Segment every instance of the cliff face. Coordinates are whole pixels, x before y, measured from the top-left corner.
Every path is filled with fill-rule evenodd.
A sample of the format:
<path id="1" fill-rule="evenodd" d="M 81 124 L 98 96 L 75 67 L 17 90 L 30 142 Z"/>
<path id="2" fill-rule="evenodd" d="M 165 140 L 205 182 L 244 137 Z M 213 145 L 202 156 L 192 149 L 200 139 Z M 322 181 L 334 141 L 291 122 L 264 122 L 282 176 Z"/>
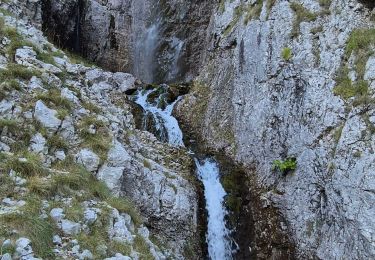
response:
<path id="1" fill-rule="evenodd" d="M 57 1 L 43 0 L 44 31 L 62 46 L 79 52 L 91 60 L 113 71 L 125 71 L 134 73 L 137 77 L 148 83 L 177 81 L 193 77 L 197 72 L 206 30 L 211 13 L 211 9 L 214 3 L 210 1 L 192 1 L 186 2 L 146 0 L 137 1 L 127 0 L 100 1 L 96 0 L 84 1 Z"/>
<path id="2" fill-rule="evenodd" d="M 180 103 L 177 113 L 187 129 L 195 128 L 194 133 L 204 141 L 209 148 L 223 151 L 249 170 L 249 191 L 276 206 L 285 218 L 291 235 L 297 247 L 297 255 L 301 258 L 317 257 L 323 259 L 361 259 L 374 257 L 375 222 L 373 216 L 375 183 L 374 178 L 374 88 L 373 79 L 374 63 L 373 50 L 374 44 L 373 1 L 318 1 L 304 0 L 295 2 L 281 1 L 223 1 L 213 15 L 208 30 L 208 50 L 205 56 L 204 65 L 191 94 Z M 297 168 L 294 172 L 284 175 L 272 170 L 273 160 L 286 160 L 297 159 Z"/>
<path id="3" fill-rule="evenodd" d="M 123 0 L 101 1 L 44 1 L 42 10 L 37 1 L 28 1 L 11 5 L 21 15 L 39 23 L 43 12 L 44 31 L 60 45 L 77 51 L 111 70 L 131 71 L 146 82 L 193 80 L 190 94 L 186 95 L 175 111 L 187 136 L 198 140 L 206 148 L 223 154 L 241 167 L 240 171 L 233 173 L 229 169 L 227 188 L 235 202 L 238 225 L 234 234 L 240 246 L 239 259 L 249 257 L 282 259 L 294 257 L 294 244 L 297 258 L 344 259 L 370 259 L 375 257 L 374 183 L 374 122 L 375 38 L 373 0 L 300 0 L 292 2 L 278 0 L 232 1 L 138 1 Z M 142 146 L 141 141 L 152 137 L 138 132 L 132 140 L 118 140 L 125 148 L 136 155 L 143 154 L 130 166 L 131 174 L 123 174 L 126 185 L 117 189 L 144 205 L 143 209 L 156 233 L 163 232 L 163 236 L 172 237 L 168 242 L 171 248 L 177 240 L 185 241 L 194 236 L 195 229 L 185 237 L 180 237 L 192 226 L 196 207 L 193 186 L 185 187 L 184 177 L 178 178 L 177 184 L 160 170 L 164 164 L 156 161 L 161 157 L 168 161 L 168 154 L 177 154 L 153 140 L 151 145 Z M 98 102 L 103 98 L 96 93 L 111 93 L 107 88 L 116 89 L 115 75 L 100 70 L 93 79 L 96 89 L 90 89 L 90 84 L 84 86 L 85 95 Z M 170 198 L 175 184 L 188 198 L 190 210 L 186 216 L 182 209 L 169 215 L 179 197 Z M 296 169 L 283 174 L 273 169 L 273 163 L 277 160 L 293 163 L 296 159 Z M 143 158 L 155 161 L 156 179 L 149 179 Z M 158 200 L 149 200 L 154 196 L 167 202 L 159 205 Z M 180 172 L 181 168 L 168 168 L 172 173 Z M 120 127 L 133 129 L 133 122 Z M 177 248 L 181 251 L 184 245 L 177 242 Z M 160 205 L 167 205 L 167 210 L 160 210 Z M 84 77 L 91 74 L 86 67 Z M 163 220 L 166 215 L 173 223 Z M 165 192 L 161 195 L 157 192 L 160 188 Z M 113 167 L 107 163 L 100 167 Z M 179 222 L 180 213 L 184 222 Z M 148 187 L 145 191 L 137 187 Z"/>

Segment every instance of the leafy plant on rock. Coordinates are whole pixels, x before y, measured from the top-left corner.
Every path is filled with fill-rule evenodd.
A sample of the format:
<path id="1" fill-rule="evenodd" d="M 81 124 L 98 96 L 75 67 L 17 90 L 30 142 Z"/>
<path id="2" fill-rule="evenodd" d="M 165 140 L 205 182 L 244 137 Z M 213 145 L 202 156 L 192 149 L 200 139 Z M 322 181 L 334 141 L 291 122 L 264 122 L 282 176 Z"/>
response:
<path id="1" fill-rule="evenodd" d="M 282 173 L 283 174 L 287 174 L 288 172 L 296 170 L 297 166 L 297 162 L 296 158 L 292 157 L 291 158 L 287 158 L 287 159 L 283 161 L 281 160 L 277 160 L 273 161 L 273 163 L 272 170 L 276 170 Z"/>

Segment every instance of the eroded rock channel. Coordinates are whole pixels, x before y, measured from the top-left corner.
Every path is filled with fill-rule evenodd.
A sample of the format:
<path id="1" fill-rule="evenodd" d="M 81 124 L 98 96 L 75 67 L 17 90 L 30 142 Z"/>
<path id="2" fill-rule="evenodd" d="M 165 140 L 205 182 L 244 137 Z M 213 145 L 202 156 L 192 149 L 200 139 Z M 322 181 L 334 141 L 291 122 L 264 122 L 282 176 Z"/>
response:
<path id="1" fill-rule="evenodd" d="M 254 1 L 232 0 L 71 0 L 7 0 L 0 2 L 0 242 L 6 250 L 1 257 L 23 259 L 34 256 L 44 258 L 149 259 L 375 259 L 374 181 L 375 119 L 375 13 L 373 0 L 258 0 Z"/>

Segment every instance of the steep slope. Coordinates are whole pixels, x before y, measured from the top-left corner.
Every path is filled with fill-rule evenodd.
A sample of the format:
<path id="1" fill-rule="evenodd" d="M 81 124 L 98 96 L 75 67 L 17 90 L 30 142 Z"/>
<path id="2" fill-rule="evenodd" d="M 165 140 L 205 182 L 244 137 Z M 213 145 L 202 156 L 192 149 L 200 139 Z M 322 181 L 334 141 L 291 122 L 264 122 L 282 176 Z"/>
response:
<path id="1" fill-rule="evenodd" d="M 374 96 L 374 60 L 373 53 L 375 44 L 372 1 L 315 1 L 311 0 L 291 1 L 223 1 L 212 17 L 208 32 L 209 38 L 204 67 L 195 83 L 193 90 L 179 105 L 178 114 L 187 131 L 195 127 L 194 133 L 203 141 L 208 148 L 224 152 L 247 169 L 248 195 L 258 197 L 267 205 L 275 205 L 285 218 L 290 234 L 296 244 L 298 258 L 341 259 L 367 259 L 375 257 L 374 182 Z M 292 163 L 296 157 L 297 169 L 286 174 L 273 170 L 275 159 Z M 262 232 L 250 238 L 245 249 L 262 236 Z M 242 208 L 251 207 L 252 203 L 245 202 Z M 278 229 L 286 229 L 281 223 Z M 261 210 L 255 204 L 255 210 Z"/>
<path id="2" fill-rule="evenodd" d="M 151 134 L 137 130 L 132 113 L 133 105 L 125 94 L 129 90 L 138 88 L 135 78 L 131 74 L 106 72 L 94 66 L 82 65 L 80 61 L 55 47 L 47 41 L 42 32 L 26 21 L 13 16 L 9 11 L 26 12 L 15 0 L 10 3 L 1 3 L 0 24 L 0 158 L 0 234 L 1 254 L 18 259 L 34 259 L 33 256 L 45 259 L 55 259 L 59 257 L 87 259 L 105 259 L 126 259 L 130 256 L 134 259 L 165 259 L 169 257 L 180 259 L 190 252 L 200 253 L 200 235 L 198 231 L 198 197 L 193 174 L 193 163 L 186 150 L 169 146 L 160 142 Z"/>
<path id="3" fill-rule="evenodd" d="M 146 81 L 177 81 L 197 77 L 191 85 L 191 93 L 185 96 L 175 112 L 183 128 L 187 142 L 192 140 L 197 148 L 218 155 L 224 175 L 222 181 L 228 192 L 227 204 L 232 211 L 231 222 L 240 250 L 236 257 L 240 259 L 256 258 L 263 259 L 371 259 L 375 257 L 374 183 L 374 98 L 375 60 L 374 2 L 369 0 L 307 0 L 285 1 L 281 0 L 161 1 L 131 1 L 123 0 L 101 1 L 27 1 L 7 1 L 20 17 L 27 17 L 40 24 L 43 12 L 44 31 L 59 44 L 78 51 L 112 70 L 133 71 Z M 154 175 L 144 174 L 139 178 L 138 173 L 147 171 L 150 159 L 174 172 L 191 164 L 184 151 L 179 165 L 165 165 L 157 160 L 182 151 L 165 147 L 147 134 L 134 130 L 134 139 L 118 140 L 133 159 L 133 152 L 137 162 L 129 166 L 132 174 L 122 175 L 127 178 L 125 183 L 137 183 L 121 187 L 108 183 L 115 191 L 141 202 L 143 214 L 149 217 L 150 225 L 161 238 L 166 236 L 171 249 L 177 243 L 178 252 L 183 246 L 177 242 L 187 240 L 195 235 L 186 231 L 194 223 L 195 189 L 182 181 L 176 189 L 191 198 L 187 217 L 182 209 L 167 218 L 178 223 L 163 222 L 168 211 L 160 212 L 154 205 L 168 205 L 175 183 L 166 175 L 167 183 L 172 183 L 162 197 L 168 201 L 158 204 L 159 194 L 152 193 L 154 180 L 148 180 Z M 88 72 L 87 68 L 75 74 L 87 97 L 99 103 L 105 94 L 114 93 L 116 100 L 101 105 L 104 111 L 121 100 L 126 87 L 119 92 L 115 74 L 100 71 Z M 110 130 L 134 129 L 133 121 Z M 122 167 L 104 160 L 101 169 Z M 79 152 L 78 146 L 71 147 L 73 156 Z M 182 225 L 178 222 L 180 214 L 185 217 Z M 10 55 L 4 62 L 8 64 L 11 59 Z M 152 145 L 145 141 L 150 138 Z M 137 187 L 147 187 L 146 191 Z M 175 226 L 183 228 L 176 231 Z"/>

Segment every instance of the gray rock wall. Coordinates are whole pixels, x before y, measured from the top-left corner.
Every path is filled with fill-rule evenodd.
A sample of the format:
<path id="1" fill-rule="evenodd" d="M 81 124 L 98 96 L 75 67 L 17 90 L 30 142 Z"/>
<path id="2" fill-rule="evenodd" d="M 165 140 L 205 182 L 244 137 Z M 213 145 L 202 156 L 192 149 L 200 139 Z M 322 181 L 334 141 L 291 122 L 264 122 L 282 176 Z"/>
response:
<path id="1" fill-rule="evenodd" d="M 286 218 L 289 229 L 297 247 L 297 255 L 301 258 L 317 257 L 321 259 L 362 259 L 375 257 L 375 222 L 372 217 L 374 213 L 374 137 L 372 129 L 374 121 L 373 86 L 371 77 L 367 80 L 368 92 L 344 99 L 338 88 L 337 72 L 345 66 L 349 68 L 347 73 L 355 85 L 361 78 L 355 60 L 355 54 L 348 57 L 345 53 L 351 32 L 358 28 L 375 28 L 370 19 L 371 4 L 368 0 L 364 5 L 356 1 L 333 1 L 326 6 L 320 5 L 318 1 L 307 0 L 297 1 L 304 10 L 293 11 L 289 1 L 225 1 L 212 17 L 208 33 L 209 50 L 193 93 L 186 97 L 177 111 L 181 120 L 191 129 L 192 125 L 196 127 L 196 132 L 206 143 L 208 147 L 223 151 L 247 167 L 254 169 L 256 189 L 252 188 L 252 192 L 260 192 L 260 196 L 272 202 Z M 298 166 L 295 172 L 284 176 L 272 170 L 272 162 L 279 159 L 284 160 L 291 157 L 297 158 Z M 374 69 L 370 60 L 365 67 L 369 76 Z M 362 38 L 372 39 L 369 30 L 362 34 Z M 283 57 L 282 53 L 287 49 L 291 51 L 291 57 Z M 370 55 L 359 54 L 365 63 Z M 308 19 L 307 12 L 313 17 Z M 197 110 L 205 115 L 198 115 Z"/>
<path id="2" fill-rule="evenodd" d="M 147 83 L 160 82 L 172 82 L 192 78 L 197 72 L 201 60 L 200 56 L 204 48 L 202 48 L 205 38 L 206 30 L 214 3 L 210 1 L 201 1 L 177 2 L 173 0 L 164 1 L 146 0 L 137 1 L 123 0 L 102 1 L 98 0 L 82 1 L 62 1 L 56 2 L 48 0 L 44 0 L 44 30 L 54 38 L 56 42 L 67 48 L 80 52 L 85 56 L 110 70 L 131 72 Z"/>

